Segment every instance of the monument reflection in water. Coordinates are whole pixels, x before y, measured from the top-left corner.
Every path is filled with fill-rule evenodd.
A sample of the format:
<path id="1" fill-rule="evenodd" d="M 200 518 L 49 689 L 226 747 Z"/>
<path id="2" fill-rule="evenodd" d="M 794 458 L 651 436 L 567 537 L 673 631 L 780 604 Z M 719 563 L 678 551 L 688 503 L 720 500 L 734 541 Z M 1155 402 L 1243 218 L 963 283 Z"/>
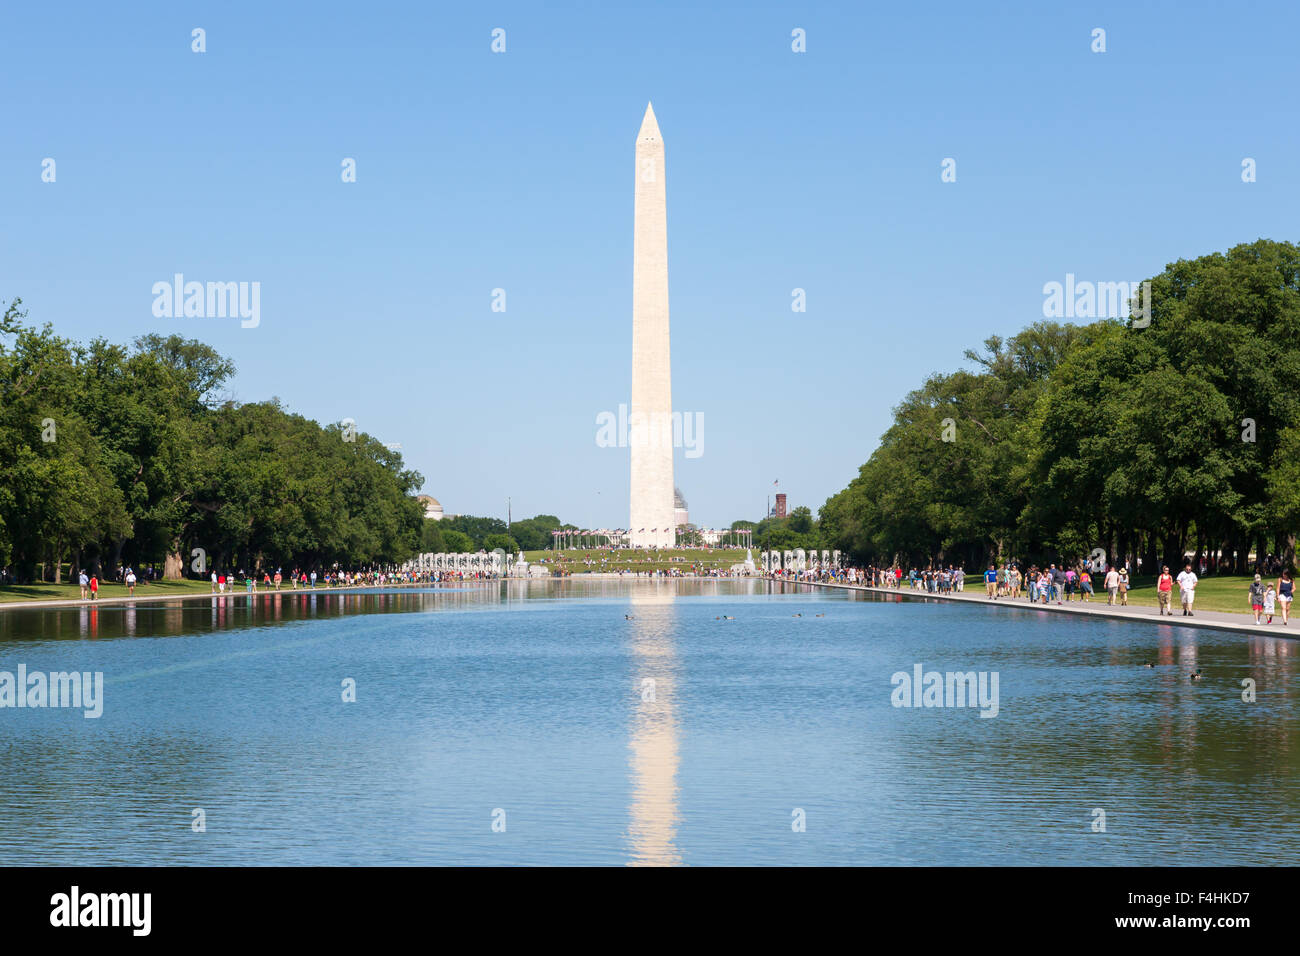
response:
<path id="1" fill-rule="evenodd" d="M 683 862 L 675 841 L 679 817 L 678 804 L 679 726 L 676 712 L 677 670 L 675 582 L 654 583 L 634 588 L 629 596 L 632 609 L 631 644 L 637 705 L 632 716 L 629 759 L 632 778 L 632 794 L 628 832 L 631 854 L 630 865 L 679 865 Z"/>

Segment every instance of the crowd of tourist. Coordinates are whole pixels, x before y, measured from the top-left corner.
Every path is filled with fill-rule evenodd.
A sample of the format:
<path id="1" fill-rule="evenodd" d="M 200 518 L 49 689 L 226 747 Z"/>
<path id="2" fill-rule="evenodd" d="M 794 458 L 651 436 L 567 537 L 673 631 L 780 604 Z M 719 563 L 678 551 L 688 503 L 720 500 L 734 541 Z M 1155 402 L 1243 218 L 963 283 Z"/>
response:
<path id="1" fill-rule="evenodd" d="M 1025 600 L 1034 604 L 1100 601 L 1103 591 L 1108 606 L 1127 606 L 1133 573 L 1128 562 L 1121 566 L 1083 560 L 1067 567 L 1050 563 L 1044 569 L 1035 564 L 1022 571 L 1017 562 L 991 563 L 978 577 L 985 597 L 990 600 Z M 817 583 L 835 583 L 874 588 L 916 590 L 938 594 L 964 593 L 967 574 L 962 566 L 902 570 L 898 565 L 885 568 L 870 565 L 837 569 L 816 567 L 800 571 L 775 570 L 770 576 L 779 579 Z M 1272 555 L 1261 565 L 1266 573 L 1278 575 L 1276 581 L 1265 581 L 1262 573 L 1256 573 L 1247 595 L 1256 623 L 1272 623 L 1275 614 L 1287 625 L 1295 584 L 1290 568 Z M 1207 569 L 1202 559 L 1199 576 L 1189 558 L 1176 576 L 1164 565 L 1155 580 L 1158 616 L 1173 615 L 1175 588 L 1182 616 L 1194 617 L 1196 587 Z"/>
<path id="2" fill-rule="evenodd" d="M 1049 565 L 1043 568 L 1033 565 L 1023 571 L 1015 561 L 991 565 L 979 575 L 979 586 L 988 599 L 1026 599 L 1032 603 L 1089 602 L 1097 596 L 1096 587 L 1098 583 L 1106 590 L 1108 604 L 1127 605 L 1130 574 L 1128 566 L 1119 567 L 1093 566 L 1087 561 L 1071 566 Z M 917 590 L 940 594 L 962 593 L 966 591 L 967 574 L 964 567 L 955 565 L 935 568 L 911 568 L 906 571 L 898 565 L 886 568 L 870 565 L 838 569 L 813 568 L 802 572 L 778 572 L 776 576 L 797 580 L 845 583 L 876 588 Z M 1186 573 L 1195 579 L 1189 562 Z M 1190 583 L 1187 591 L 1193 591 L 1195 584 Z"/>
<path id="3" fill-rule="evenodd" d="M 210 573 L 211 593 L 227 593 L 242 589 L 247 592 L 353 587 L 375 587 L 432 584 L 461 581 L 495 579 L 502 576 L 494 572 L 462 570 L 372 570 L 354 571 L 333 569 L 320 572 L 296 568 L 286 574 L 278 567 L 274 572 L 263 570 L 255 573 L 214 571 Z"/>

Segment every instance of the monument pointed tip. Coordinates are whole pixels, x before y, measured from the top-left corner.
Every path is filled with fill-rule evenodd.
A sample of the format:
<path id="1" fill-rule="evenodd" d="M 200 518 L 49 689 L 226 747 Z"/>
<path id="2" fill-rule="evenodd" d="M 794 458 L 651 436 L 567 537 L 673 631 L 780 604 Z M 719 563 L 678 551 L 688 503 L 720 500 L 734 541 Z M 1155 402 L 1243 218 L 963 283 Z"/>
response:
<path id="1" fill-rule="evenodd" d="M 652 103 L 648 101 L 642 124 L 637 138 L 638 142 L 656 140 L 662 142 L 662 138 L 653 108 Z"/>

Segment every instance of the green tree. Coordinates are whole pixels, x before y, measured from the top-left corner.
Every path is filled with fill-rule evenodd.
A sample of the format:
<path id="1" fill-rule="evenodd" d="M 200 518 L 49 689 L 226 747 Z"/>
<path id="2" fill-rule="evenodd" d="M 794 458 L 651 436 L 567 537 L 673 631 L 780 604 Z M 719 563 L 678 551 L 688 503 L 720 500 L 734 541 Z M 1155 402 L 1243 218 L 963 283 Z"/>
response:
<path id="1" fill-rule="evenodd" d="M 443 553 L 447 551 L 439 525 L 441 521 L 430 519 L 426 519 L 421 531 L 420 553 Z"/>
<path id="2" fill-rule="evenodd" d="M 501 533 L 487 535 L 483 544 L 483 549 L 489 552 L 500 549 L 512 555 L 520 549 L 519 545 L 513 537 L 509 535 Z"/>
<path id="3" fill-rule="evenodd" d="M 305 565 L 397 563 L 419 548 L 425 521 L 413 494 L 424 479 L 404 467 L 400 457 L 369 435 L 345 436 L 338 425 L 325 427 L 283 409 L 277 401 L 241 405 L 221 398 L 219 390 L 233 372 L 232 364 L 207 345 L 177 336 L 144 336 L 128 348 L 98 339 L 84 346 L 28 325 L 16 299 L 0 317 L 0 542 L 0 559 L 22 580 L 30 579 L 41 564 L 56 578 L 65 555 L 74 562 L 163 562 L 168 576 L 180 575 L 187 549 L 201 546 L 217 564 L 253 571 L 265 563 Z"/>
<path id="4" fill-rule="evenodd" d="M 443 540 L 446 553 L 469 553 L 477 550 L 472 539 L 462 531 L 450 528 L 443 531 Z"/>

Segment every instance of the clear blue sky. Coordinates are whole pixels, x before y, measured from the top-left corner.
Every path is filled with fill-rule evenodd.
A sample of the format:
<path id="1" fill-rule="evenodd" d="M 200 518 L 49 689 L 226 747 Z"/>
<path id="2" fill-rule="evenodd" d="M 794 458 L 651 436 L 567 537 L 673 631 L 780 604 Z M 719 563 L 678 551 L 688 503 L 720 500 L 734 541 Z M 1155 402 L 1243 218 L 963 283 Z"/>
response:
<path id="1" fill-rule="evenodd" d="M 674 407 L 704 416 L 703 456 L 678 460 L 677 479 L 699 524 L 760 517 L 772 482 L 814 511 L 870 457 L 897 401 L 931 372 L 959 367 L 963 349 L 1041 318 L 1044 282 L 1140 280 L 1172 262 L 1259 238 L 1300 239 L 1300 8 L 1294 3 L 922 4 L 471 4 L 44 3 L 0 7 L 5 62 L 0 93 L 0 298 L 23 297 L 33 319 L 77 339 L 175 331 L 210 342 L 235 360 L 240 401 L 279 397 L 290 409 L 324 422 L 346 418 L 402 451 L 450 513 L 503 514 L 508 494 L 516 517 L 548 512 L 587 527 L 627 523 L 628 450 L 596 447 L 596 416 L 629 398 L 633 147 L 645 104 L 652 99 L 666 142 Z M 181 271 L 190 280 L 260 281 L 261 326 L 243 330 L 236 319 L 154 319 L 151 286 Z M 357 183 L 340 182 L 342 158 L 357 159 Z M 944 157 L 957 159 L 957 183 L 939 181 Z M 1257 160 L 1258 182 L 1241 182 L 1242 158 Z M 207 53 L 191 53 L 192 28 L 206 29 Z M 1092 28 L 1106 29 L 1107 53 L 1090 51 Z M 807 313 L 790 311 L 792 288 L 806 289 Z M 791 52 L 793 28 L 807 30 L 807 53 Z M 57 160 L 57 182 L 41 183 L 43 158 Z M 489 310 L 495 287 L 507 290 L 507 312 Z M 506 54 L 490 52 L 495 27 L 506 29 Z"/>

